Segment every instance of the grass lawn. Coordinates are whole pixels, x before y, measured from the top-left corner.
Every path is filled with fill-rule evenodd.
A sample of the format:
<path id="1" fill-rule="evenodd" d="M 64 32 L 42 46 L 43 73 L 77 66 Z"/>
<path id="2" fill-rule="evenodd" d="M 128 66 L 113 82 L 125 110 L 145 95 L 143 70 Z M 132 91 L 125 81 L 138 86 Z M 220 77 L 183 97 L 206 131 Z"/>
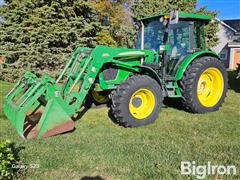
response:
<path id="1" fill-rule="evenodd" d="M 113 123 L 108 116 L 108 109 L 105 107 L 94 109 L 90 109 L 76 124 L 76 129 L 73 133 L 69 133 L 44 139 L 22 140 L 5 116 L 0 111 L 0 138 L 12 140 L 20 150 L 19 154 L 22 163 L 35 163 L 41 166 L 37 169 L 27 169 L 26 174 L 26 179 L 80 179 L 84 177 L 97 177 L 105 179 L 186 179 L 189 177 L 180 175 L 180 165 L 181 161 L 194 161 L 200 165 L 206 165 L 208 161 L 216 165 L 235 165 L 237 168 L 237 176 L 210 176 L 209 179 L 240 179 L 240 92 L 239 94 L 240 81 L 230 79 L 230 87 L 225 102 L 219 111 L 205 114 L 193 114 L 170 107 L 163 108 L 159 115 L 158 120 L 153 124 L 143 127 L 130 129 L 121 127 Z M 0 82 L 0 107 L 2 110 L 2 96 L 8 92 L 11 86 L 10 83 Z M 190 176 L 189 179 L 195 179 L 195 176 Z"/>

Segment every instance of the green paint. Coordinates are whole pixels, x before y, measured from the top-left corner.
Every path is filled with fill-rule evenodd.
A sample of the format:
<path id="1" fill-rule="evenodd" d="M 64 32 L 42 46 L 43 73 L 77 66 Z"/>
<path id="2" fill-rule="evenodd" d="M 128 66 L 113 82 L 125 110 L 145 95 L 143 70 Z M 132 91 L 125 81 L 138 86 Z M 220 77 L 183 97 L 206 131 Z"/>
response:
<path id="1" fill-rule="evenodd" d="M 215 53 L 209 50 L 202 50 L 204 51 L 197 52 L 186 57 L 182 63 L 180 65 L 175 75 L 175 80 L 179 80 L 182 79 L 184 73 L 190 63 L 197 58 L 201 56 L 211 56 L 215 57 L 219 59 L 219 56 Z"/>

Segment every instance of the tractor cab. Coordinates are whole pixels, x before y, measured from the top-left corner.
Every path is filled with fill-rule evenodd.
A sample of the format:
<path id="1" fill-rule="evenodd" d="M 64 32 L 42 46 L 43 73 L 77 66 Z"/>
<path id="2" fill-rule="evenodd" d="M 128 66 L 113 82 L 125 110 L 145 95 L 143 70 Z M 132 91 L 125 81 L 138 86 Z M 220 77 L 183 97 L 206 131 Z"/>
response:
<path id="1" fill-rule="evenodd" d="M 137 38 L 136 48 L 140 49 L 153 50 L 157 53 L 162 53 L 165 55 L 166 73 L 170 75 L 174 75 L 174 70 L 177 65 L 181 63 L 184 58 L 188 55 L 206 48 L 205 43 L 204 25 L 210 21 L 212 17 L 204 15 L 187 13 L 183 12 L 174 11 L 169 14 L 162 14 L 155 16 L 144 18 L 139 20 L 141 25 Z M 164 61 L 163 58 L 159 58 L 159 61 Z"/>

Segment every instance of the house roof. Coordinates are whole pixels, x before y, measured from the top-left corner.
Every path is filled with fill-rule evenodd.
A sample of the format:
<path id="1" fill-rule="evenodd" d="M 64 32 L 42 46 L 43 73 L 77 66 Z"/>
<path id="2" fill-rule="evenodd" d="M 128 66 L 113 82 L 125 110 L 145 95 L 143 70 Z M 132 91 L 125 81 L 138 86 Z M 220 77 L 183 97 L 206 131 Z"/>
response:
<path id="1" fill-rule="evenodd" d="M 236 30 L 238 32 L 240 32 L 240 19 L 236 19 L 232 20 L 223 20 L 224 24 L 225 23 Z"/>
<path id="2" fill-rule="evenodd" d="M 223 21 L 217 18 L 214 19 L 216 20 L 222 25 L 233 31 L 235 33 L 237 33 L 237 30 L 227 24 Z"/>

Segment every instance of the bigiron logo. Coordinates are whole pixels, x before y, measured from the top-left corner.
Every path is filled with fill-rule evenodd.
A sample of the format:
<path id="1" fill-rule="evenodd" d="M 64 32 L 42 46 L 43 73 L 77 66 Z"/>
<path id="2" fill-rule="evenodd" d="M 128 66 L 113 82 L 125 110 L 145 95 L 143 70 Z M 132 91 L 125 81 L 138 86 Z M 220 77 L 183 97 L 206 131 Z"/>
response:
<path id="1" fill-rule="evenodd" d="M 212 165 L 211 162 L 207 162 L 207 164 L 205 165 L 196 165 L 196 163 L 195 161 L 189 162 L 191 161 L 182 161 L 181 164 L 181 175 L 195 175 L 197 179 L 203 179 L 208 175 L 236 175 L 237 169 L 236 171 L 236 166 L 232 165 L 225 166 L 223 165 Z"/>

